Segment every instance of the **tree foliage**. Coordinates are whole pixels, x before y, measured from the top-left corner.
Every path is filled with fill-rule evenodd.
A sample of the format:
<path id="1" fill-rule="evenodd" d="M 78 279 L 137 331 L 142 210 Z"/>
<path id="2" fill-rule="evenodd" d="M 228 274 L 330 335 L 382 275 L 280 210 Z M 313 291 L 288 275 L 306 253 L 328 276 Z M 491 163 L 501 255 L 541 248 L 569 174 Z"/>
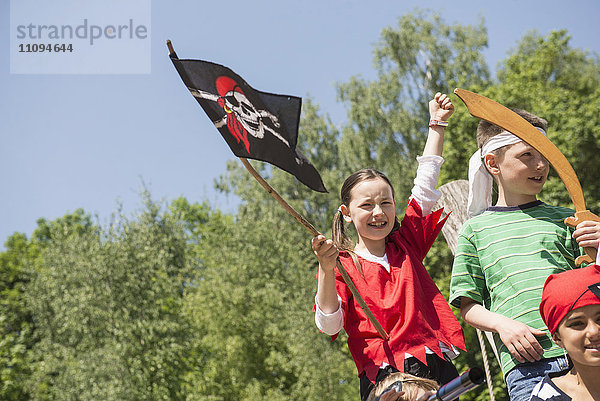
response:
<path id="1" fill-rule="evenodd" d="M 130 218 L 117 213 L 107 226 L 98 225 L 82 209 L 50 222 L 41 218 L 33 235 L 13 234 L 0 255 L 0 399 L 13 400 L 234 400 L 358 400 L 358 378 L 342 332 L 335 342 L 315 329 L 312 310 L 316 285 L 317 262 L 310 248 L 310 234 L 249 176 L 240 163 L 232 161 L 216 188 L 239 196 L 240 206 L 234 215 L 225 214 L 207 204 L 190 203 L 184 198 L 173 200 L 166 210 L 143 195 L 143 209 Z M 285 172 L 255 161 L 254 166 L 289 203 L 328 237 L 332 218 L 339 204 L 337 192 L 348 173 L 369 166 L 384 171 L 395 185 L 400 217 L 408 198 L 427 131 L 427 103 L 436 91 L 449 93 L 457 86 L 483 94 L 508 106 L 524 108 L 550 121 L 549 138 L 563 151 L 580 176 L 589 210 L 598 211 L 598 171 L 587 168 L 599 150 L 597 101 L 600 76 L 598 56 L 570 47 L 568 34 L 560 30 L 545 37 L 530 32 L 499 66 L 497 76 L 491 77 L 481 52 L 488 46 L 484 21 L 474 26 L 450 25 L 437 15 L 418 11 L 399 18 L 397 26 L 384 28 L 373 55 L 377 78 L 369 81 L 358 76 L 338 85 L 338 96 L 348 110 L 348 122 L 337 128 L 312 100 L 304 102 L 298 146 L 321 173 L 329 194 L 313 193 Z M 446 133 L 441 183 L 466 178 L 468 158 L 476 148 L 475 131 L 477 122 L 455 96 L 456 109 Z M 440 237 L 424 262 L 443 294 L 448 294 L 452 255 Z M 465 326 L 468 351 L 454 361 L 459 370 L 483 365 L 474 329 Z M 552 176 L 541 197 L 552 204 L 571 204 L 559 178 Z M 496 400 L 507 399 L 500 369 L 492 357 Z M 483 388 L 460 398 L 467 400 L 489 400 Z"/>
<path id="2" fill-rule="evenodd" d="M 526 109 L 546 119 L 549 123 L 548 136 L 572 164 L 582 184 L 588 209 L 598 211 L 600 190 L 597 172 L 590 166 L 600 149 L 600 133 L 597 128 L 600 118 L 597 112 L 598 98 L 600 91 L 600 61 L 597 56 L 569 46 L 569 35 L 564 31 L 557 31 L 544 38 L 532 33 L 524 37 L 516 51 L 505 60 L 498 74 L 499 82 L 494 88 L 490 88 L 490 95 L 494 96 L 511 106 Z M 573 206 L 558 176 L 554 174 L 546 185 L 541 197 L 551 203 Z"/>
<path id="3" fill-rule="evenodd" d="M 415 159 L 422 150 L 427 131 L 427 123 L 429 119 L 428 102 L 436 92 L 450 93 L 455 86 L 474 87 L 483 87 L 489 82 L 489 73 L 481 53 L 487 44 L 487 36 L 483 23 L 477 26 L 446 25 L 439 16 L 427 17 L 423 11 L 400 17 L 397 27 L 389 27 L 384 29 L 374 54 L 374 63 L 378 73 L 377 79 L 369 82 L 356 76 L 347 83 L 339 85 L 339 97 L 347 105 L 349 122 L 343 129 L 341 141 L 342 166 L 346 167 L 346 175 L 360 168 L 372 166 L 386 172 L 394 184 L 399 199 L 406 199 L 409 195 L 415 173 Z"/>
<path id="4" fill-rule="evenodd" d="M 28 266 L 36 253 L 24 234 L 15 233 L 5 242 L 6 250 L 0 256 L 0 399 L 7 400 L 22 400 L 26 395 L 22 384 L 31 373 L 27 361 L 28 353 L 34 343 L 33 334 L 33 323 L 31 314 L 25 303 L 25 288 L 30 280 Z"/>
<path id="5" fill-rule="evenodd" d="M 227 181 L 245 201 L 234 219 L 216 212 L 208 212 L 205 205 L 189 204 L 182 198 L 173 204 L 176 212 L 189 222 L 198 219 L 199 223 L 190 225 L 202 229 L 191 233 L 202 264 L 202 273 L 194 292 L 190 294 L 188 307 L 194 318 L 194 331 L 198 336 L 198 370 L 190 379 L 190 400 L 284 400 L 293 399 L 318 400 L 325 398 L 336 400 L 348 399 L 355 390 L 355 374 L 343 342 L 333 342 L 314 328 L 312 311 L 316 263 L 309 247 L 310 235 L 253 180 L 248 180 L 247 172 L 239 170 L 239 165 L 232 164 Z M 323 210 L 332 215 L 332 204 L 291 180 L 287 173 L 258 166 L 265 175 L 270 174 L 270 183 L 284 194 L 293 206 L 311 218 L 318 216 L 323 221 Z M 334 132 L 325 121 L 317 118 L 317 110 L 309 102 L 304 106 L 303 133 L 315 139 L 314 148 L 307 147 L 303 151 L 314 156 L 317 164 L 335 162 L 335 145 L 330 147 Z M 338 178 L 325 173 L 323 178 L 327 186 Z"/>
<path id="6" fill-rule="evenodd" d="M 193 271 L 187 250 L 187 242 L 182 225 L 167 214 L 161 214 L 157 205 L 147 201 L 145 210 L 133 221 L 119 215 L 106 230 L 94 225 L 82 225 L 68 219 L 61 224 L 40 222 L 45 246 L 25 293 L 27 306 L 34 318 L 36 342 L 31 352 L 31 375 L 25 386 L 32 400 L 60 399 L 69 400 L 173 400 L 186 398 L 181 391 L 182 377 L 187 370 L 186 353 L 190 333 L 188 319 L 182 312 L 184 289 Z"/>

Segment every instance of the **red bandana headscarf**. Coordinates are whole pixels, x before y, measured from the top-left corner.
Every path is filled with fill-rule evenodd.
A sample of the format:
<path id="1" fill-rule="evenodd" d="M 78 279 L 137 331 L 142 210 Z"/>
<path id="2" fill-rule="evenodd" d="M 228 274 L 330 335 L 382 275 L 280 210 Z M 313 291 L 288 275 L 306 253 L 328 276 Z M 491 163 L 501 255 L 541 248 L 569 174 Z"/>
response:
<path id="1" fill-rule="evenodd" d="M 591 265 L 584 268 L 576 269 L 550 275 L 547 279 L 544 285 L 541 302 L 539 308 L 543 320 L 552 334 L 556 331 L 561 322 L 570 311 L 588 305 L 600 304 L 600 298 L 595 294 L 600 294 L 600 266 L 596 265 Z"/>

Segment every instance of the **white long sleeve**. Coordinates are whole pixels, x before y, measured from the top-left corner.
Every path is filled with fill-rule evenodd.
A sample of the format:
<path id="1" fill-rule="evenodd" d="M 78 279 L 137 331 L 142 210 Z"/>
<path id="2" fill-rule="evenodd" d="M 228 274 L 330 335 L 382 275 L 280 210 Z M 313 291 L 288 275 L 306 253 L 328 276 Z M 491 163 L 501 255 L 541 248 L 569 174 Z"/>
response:
<path id="1" fill-rule="evenodd" d="M 338 294 L 338 300 L 339 304 L 338 308 L 335 312 L 328 314 L 324 313 L 320 308 L 315 297 L 316 312 L 315 315 L 315 322 L 318 329 L 324 333 L 330 335 L 334 335 L 338 333 L 343 327 L 344 317 L 343 311 L 341 307 L 341 299 Z"/>
<path id="2" fill-rule="evenodd" d="M 441 196 L 441 192 L 437 189 L 436 189 L 441 167 L 444 161 L 443 157 L 435 155 L 417 156 L 418 165 L 417 172 L 414 182 L 414 186 L 411 192 L 411 198 L 417 202 L 421 208 L 424 216 L 430 213 L 435 203 Z"/>

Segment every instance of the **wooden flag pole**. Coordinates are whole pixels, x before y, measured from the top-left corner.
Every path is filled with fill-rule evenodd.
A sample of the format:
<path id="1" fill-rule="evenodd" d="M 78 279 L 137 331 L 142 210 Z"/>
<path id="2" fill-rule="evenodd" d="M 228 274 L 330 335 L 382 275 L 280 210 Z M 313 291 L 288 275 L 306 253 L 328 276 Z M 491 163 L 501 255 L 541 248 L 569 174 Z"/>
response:
<path id="1" fill-rule="evenodd" d="M 275 198 L 280 205 L 314 236 L 322 234 L 309 222 L 286 202 L 260 175 L 251 165 L 246 158 L 239 158 L 250 173 L 273 198 Z M 390 337 L 372 313 L 363 298 L 362 298 L 349 275 L 342 265 L 338 257 L 336 265 L 346 284 L 349 288 L 352 294 L 369 319 L 383 339 L 386 340 Z"/>
<path id="2" fill-rule="evenodd" d="M 169 51 L 169 55 L 173 55 L 171 54 L 175 53 L 174 49 L 170 40 L 166 40 L 168 41 L 166 43 Z"/>

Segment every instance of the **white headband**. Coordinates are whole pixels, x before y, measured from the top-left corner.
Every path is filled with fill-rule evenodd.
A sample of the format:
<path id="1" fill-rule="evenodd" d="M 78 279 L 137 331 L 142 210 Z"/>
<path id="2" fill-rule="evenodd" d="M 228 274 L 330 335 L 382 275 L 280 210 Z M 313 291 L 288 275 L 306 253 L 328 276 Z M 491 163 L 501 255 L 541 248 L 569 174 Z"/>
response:
<path id="1" fill-rule="evenodd" d="M 508 131 L 504 131 L 499 134 L 491 138 L 479 149 L 470 157 L 468 174 L 469 182 L 469 189 L 467 209 L 467 214 L 468 218 L 478 215 L 492 205 L 492 189 L 493 179 L 483 162 L 484 157 L 494 151 L 505 146 L 515 144 L 523 140 Z M 546 133 L 542 128 L 536 127 L 544 136 Z"/>

